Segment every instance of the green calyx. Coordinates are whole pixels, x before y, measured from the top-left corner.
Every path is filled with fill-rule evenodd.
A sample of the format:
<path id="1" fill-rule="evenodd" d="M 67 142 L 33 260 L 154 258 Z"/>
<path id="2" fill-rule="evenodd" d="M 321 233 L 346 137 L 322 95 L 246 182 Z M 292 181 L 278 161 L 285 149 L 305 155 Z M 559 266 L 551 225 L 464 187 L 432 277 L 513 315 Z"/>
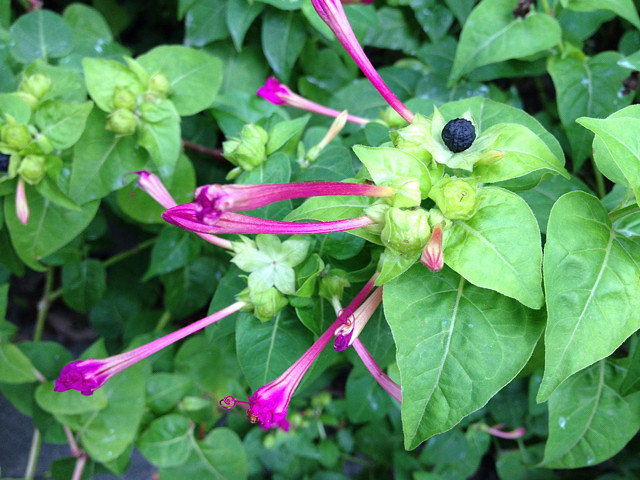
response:
<path id="1" fill-rule="evenodd" d="M 429 222 L 429 216 L 427 212 L 420 208 L 413 210 L 404 210 L 397 208 L 391 208 L 387 210 L 385 217 L 385 224 L 381 234 L 381 239 L 384 245 L 400 253 L 407 254 L 412 254 L 420 251 L 428 241 L 431 233 Z"/>
<path id="2" fill-rule="evenodd" d="M 232 163 L 245 171 L 249 171 L 263 163 L 266 158 L 266 146 L 268 139 L 268 134 L 265 129 L 255 124 L 248 124 L 243 126 L 241 131 L 240 138 L 233 138 L 223 142 L 223 156 Z"/>
<path id="3" fill-rule="evenodd" d="M 4 144 L 11 149 L 19 151 L 25 148 L 32 140 L 32 136 L 27 126 L 18 124 L 8 124 L 0 127 L 0 138 L 3 144 Z"/>
<path id="4" fill-rule="evenodd" d="M 458 178 L 445 175 L 441 180 L 432 187 L 429 196 L 436 204 L 446 219 L 455 220 L 466 220 L 472 217 L 478 209 L 478 199 L 477 195 L 478 181 L 472 178 Z"/>
<path id="5" fill-rule="evenodd" d="M 136 130 L 138 121 L 136 115 L 131 111 L 125 108 L 118 108 L 109 115 L 105 128 L 119 135 L 125 136 L 133 134 Z"/>
<path id="6" fill-rule="evenodd" d="M 342 299 L 344 289 L 350 286 L 350 284 L 346 277 L 346 273 L 341 270 L 332 270 L 329 274 L 320 280 L 319 293 L 320 296 L 330 302 L 335 298 Z"/>
<path id="7" fill-rule="evenodd" d="M 420 114 L 416 114 L 411 124 L 397 130 L 390 132 L 391 139 L 395 147 L 412 155 L 419 159 L 425 164 L 431 160 L 432 156 L 426 146 L 426 140 L 431 131 L 431 121 Z"/>
<path id="8" fill-rule="evenodd" d="M 388 106 L 385 110 L 380 113 L 383 122 L 390 128 L 396 128 L 405 126 L 407 123 L 392 107 Z M 415 116 L 414 119 L 415 122 Z"/>
<path id="9" fill-rule="evenodd" d="M 137 98 L 135 94 L 128 88 L 124 88 L 116 87 L 113 97 L 113 104 L 115 109 L 124 109 L 132 111 L 136 108 L 137 104 Z"/>
<path id="10" fill-rule="evenodd" d="M 164 75 L 157 73 L 151 76 L 149 80 L 148 86 L 148 90 L 155 93 L 160 96 L 164 98 L 168 95 L 171 85 L 170 80 Z"/>
<path id="11" fill-rule="evenodd" d="M 17 91 L 32 95 L 37 100 L 41 99 L 43 96 L 51 90 L 52 84 L 50 77 L 44 73 L 37 73 L 24 78 L 23 79 Z"/>
<path id="12" fill-rule="evenodd" d="M 38 184 L 44 177 L 46 173 L 45 164 L 45 157 L 41 155 L 28 155 L 21 160 L 17 170 L 17 172 L 24 181 L 32 185 Z"/>

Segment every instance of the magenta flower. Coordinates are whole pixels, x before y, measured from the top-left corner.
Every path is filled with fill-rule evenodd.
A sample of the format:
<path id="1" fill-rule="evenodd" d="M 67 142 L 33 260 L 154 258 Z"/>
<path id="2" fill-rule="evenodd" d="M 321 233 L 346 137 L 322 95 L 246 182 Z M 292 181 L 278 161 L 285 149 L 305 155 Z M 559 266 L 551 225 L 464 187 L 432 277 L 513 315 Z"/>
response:
<path id="1" fill-rule="evenodd" d="M 390 187 L 362 184 L 335 182 L 311 182 L 307 183 L 265 184 L 233 185 L 235 184 L 224 185 L 213 184 L 199 187 L 194 193 L 197 218 L 211 225 L 215 224 L 225 212 L 229 212 L 253 210 L 272 203 L 289 199 L 317 196 L 331 196 L 340 195 L 390 197 L 394 195 L 395 190 Z"/>
<path id="2" fill-rule="evenodd" d="M 264 85 L 258 89 L 256 93 L 261 97 L 276 105 L 284 105 L 293 107 L 331 117 L 338 117 L 341 112 L 314 102 L 292 92 L 289 87 L 279 82 L 274 76 L 267 78 Z M 348 115 L 347 120 L 353 123 L 362 124 L 370 123 L 370 120 L 352 115 Z"/>
<path id="3" fill-rule="evenodd" d="M 30 213 L 27 201 L 26 193 L 25 188 L 25 183 L 23 179 L 19 177 L 17 184 L 16 192 L 15 203 L 16 214 L 19 220 L 23 225 L 27 225 Z"/>
<path id="4" fill-rule="evenodd" d="M 289 403 L 293 394 L 297 388 L 304 375 L 330 340 L 335 329 L 342 323 L 342 319 L 338 318 L 298 360 L 279 377 L 273 381 L 261 387 L 246 401 L 240 401 L 231 396 L 226 397 L 220 401 L 220 406 L 229 409 L 237 405 L 247 407 L 247 417 L 251 423 L 260 423 L 263 428 L 280 428 L 287 432 L 290 424 L 286 419 Z"/>
<path id="5" fill-rule="evenodd" d="M 178 330 L 128 352 L 102 359 L 91 359 L 76 361 L 64 366 L 56 382 L 54 391 L 61 392 L 72 389 L 80 391 L 84 395 L 89 396 L 113 376 L 143 359 L 157 352 L 181 339 L 218 321 L 237 311 L 247 304 L 244 302 L 236 302 L 230 306 Z"/>
<path id="6" fill-rule="evenodd" d="M 441 270 L 444 266 L 443 245 L 442 246 L 443 238 L 443 233 L 442 226 L 439 224 L 433 228 L 431 236 L 429 239 L 422 252 L 420 261 L 432 272 L 436 272 Z"/>
<path id="7" fill-rule="evenodd" d="M 386 375 L 359 339 L 356 339 L 353 343 L 353 347 L 363 362 L 365 366 L 383 389 L 399 402 L 402 403 L 402 396 L 400 386 L 397 384 Z"/>
<path id="8" fill-rule="evenodd" d="M 334 342 L 334 349 L 337 351 L 342 351 L 351 346 L 358 337 L 364 327 L 379 305 L 382 299 L 382 287 L 378 287 L 363 303 L 360 299 L 361 304 L 353 314 L 349 316 L 343 324 L 337 328 L 334 334 L 336 338 Z M 357 295 L 353 302 L 345 309 L 349 312 L 353 312 L 352 306 L 358 299 Z M 369 284 L 368 283 L 359 295 L 366 289 Z M 370 281 L 372 287 L 375 280 Z"/>
<path id="9" fill-rule="evenodd" d="M 349 23 L 343 8 L 342 3 L 338 0 L 312 0 L 312 3 L 317 13 L 333 32 L 338 40 L 353 59 L 360 69 L 382 96 L 397 113 L 410 124 L 413 118 L 413 114 L 393 93 L 385 83 L 375 69 L 361 47 Z"/>

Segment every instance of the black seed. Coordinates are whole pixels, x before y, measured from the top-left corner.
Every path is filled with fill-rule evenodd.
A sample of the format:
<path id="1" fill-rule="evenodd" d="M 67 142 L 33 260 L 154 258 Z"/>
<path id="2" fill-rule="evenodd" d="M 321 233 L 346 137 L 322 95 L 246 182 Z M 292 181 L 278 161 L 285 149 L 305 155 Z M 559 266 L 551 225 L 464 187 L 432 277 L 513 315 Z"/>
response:
<path id="1" fill-rule="evenodd" d="M 461 152 L 469 148 L 472 144 L 476 137 L 474 126 L 470 121 L 462 118 L 458 118 L 450 121 L 446 124 L 442 131 L 442 139 L 445 144 L 452 152 L 456 153 Z"/>
<path id="2" fill-rule="evenodd" d="M 0 173 L 7 173 L 9 167 L 10 155 L 5 154 L 1 152 L 0 153 Z"/>

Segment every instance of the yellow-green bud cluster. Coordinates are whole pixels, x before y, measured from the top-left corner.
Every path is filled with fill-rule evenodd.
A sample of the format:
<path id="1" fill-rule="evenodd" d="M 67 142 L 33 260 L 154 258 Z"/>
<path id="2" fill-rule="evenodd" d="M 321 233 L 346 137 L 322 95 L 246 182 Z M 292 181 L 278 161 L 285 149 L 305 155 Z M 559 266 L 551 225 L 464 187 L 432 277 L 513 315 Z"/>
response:
<path id="1" fill-rule="evenodd" d="M 246 171 L 252 170 L 256 167 L 263 163 L 266 158 L 266 146 L 268 139 L 268 134 L 265 129 L 255 124 L 248 124 L 243 126 L 241 131 L 240 138 L 231 138 L 223 143 L 223 154 L 225 158 L 235 165 Z"/>
<path id="2" fill-rule="evenodd" d="M 432 157 L 430 152 L 425 146 L 425 142 L 428 136 L 431 135 L 431 121 L 419 114 L 416 114 L 411 124 L 397 130 L 389 132 L 391 139 L 395 147 L 412 155 L 424 162 L 426 164 Z"/>
<path id="3" fill-rule="evenodd" d="M 41 155 L 28 155 L 22 159 L 18 167 L 17 172 L 24 181 L 32 185 L 38 184 L 44 177 L 46 173 L 45 164 L 45 157 Z"/>
<path id="4" fill-rule="evenodd" d="M 132 111 L 125 108 L 118 108 L 109 115 L 105 128 L 119 135 L 125 136 L 133 134 L 136 130 L 138 122 L 136 115 Z"/>
<path id="5" fill-rule="evenodd" d="M 470 218 L 474 215 L 478 208 L 477 187 L 477 180 L 470 178 L 460 178 L 445 176 L 437 183 L 432 188 L 428 196 L 433 199 L 442 213 L 447 219 L 454 220 L 465 220 Z"/>
<path id="6" fill-rule="evenodd" d="M 17 95 L 34 110 L 37 107 L 39 100 L 47 93 L 51 90 L 52 84 L 50 77 L 44 73 L 37 73 L 23 78 L 18 88 Z"/>
<path id="7" fill-rule="evenodd" d="M 27 126 L 19 124 L 7 124 L 0 127 L 0 141 L 9 148 L 13 150 L 19 151 L 25 148 L 32 140 L 32 136 Z"/>
<path id="8" fill-rule="evenodd" d="M 389 208 L 386 213 L 385 218 L 385 224 L 381 234 L 381 239 L 384 245 L 400 253 L 410 254 L 414 254 L 420 251 L 428 241 L 431 233 L 429 222 L 429 216 L 427 212 L 420 208 L 413 210 L 404 210 L 397 208 Z"/>

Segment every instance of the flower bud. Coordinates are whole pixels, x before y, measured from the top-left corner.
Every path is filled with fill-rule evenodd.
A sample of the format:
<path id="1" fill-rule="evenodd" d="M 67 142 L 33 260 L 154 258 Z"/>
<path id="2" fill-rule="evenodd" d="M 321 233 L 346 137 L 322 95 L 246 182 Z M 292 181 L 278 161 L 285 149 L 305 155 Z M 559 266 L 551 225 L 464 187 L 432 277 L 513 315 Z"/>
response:
<path id="1" fill-rule="evenodd" d="M 250 298 L 254 308 L 254 314 L 260 321 L 265 322 L 275 317 L 278 312 L 288 304 L 288 300 L 275 287 L 271 287 L 265 290 L 256 291 L 250 290 Z"/>
<path id="2" fill-rule="evenodd" d="M 441 270 L 444 266 L 443 243 L 443 233 L 442 226 L 439 224 L 433 228 L 432 234 L 422 252 L 421 261 L 431 272 L 436 272 Z"/>
<path id="3" fill-rule="evenodd" d="M 391 139 L 395 147 L 412 155 L 424 162 L 426 162 L 432 158 L 431 154 L 424 145 L 426 138 L 430 135 L 431 129 L 431 121 L 420 114 L 415 114 L 412 123 L 403 128 L 390 132 Z"/>
<path id="4" fill-rule="evenodd" d="M 504 152 L 497 150 L 493 149 L 485 152 L 481 155 L 479 159 L 474 165 L 489 165 L 494 163 L 500 160 L 504 157 Z"/>
<path id="5" fill-rule="evenodd" d="M 42 179 L 46 173 L 45 166 L 45 157 L 40 155 L 28 155 L 22 159 L 19 165 L 17 173 L 28 183 L 32 185 L 38 184 Z"/>
<path id="6" fill-rule="evenodd" d="M 137 105 L 137 100 L 136 95 L 127 88 L 116 87 L 113 98 L 113 104 L 115 109 L 119 109 L 134 110 Z"/>
<path id="7" fill-rule="evenodd" d="M 33 110 L 37 108 L 39 102 L 37 98 L 33 95 L 29 93 L 19 91 L 15 94 L 23 101 Z"/>
<path id="8" fill-rule="evenodd" d="M 245 171 L 249 171 L 263 163 L 266 158 L 266 144 L 268 140 L 268 134 L 264 128 L 254 124 L 247 124 L 242 129 L 240 139 L 234 138 L 223 142 L 223 156 L 232 163 L 240 167 Z"/>
<path id="9" fill-rule="evenodd" d="M 350 286 L 350 284 L 346 277 L 345 273 L 341 271 L 336 270 L 331 272 L 328 276 L 323 277 L 320 281 L 319 292 L 320 297 L 324 298 L 328 301 L 331 302 L 334 298 L 341 299 L 343 295 L 344 289 Z M 345 276 L 341 276 L 343 273 Z"/>
<path id="10" fill-rule="evenodd" d="M 381 234 L 381 239 L 384 245 L 400 253 L 405 253 L 409 254 L 418 252 L 424 247 L 428 240 L 431 232 L 428 213 L 424 209 L 408 210 L 403 210 L 396 208 L 390 208 L 386 214 L 386 222 Z"/>
<path id="11" fill-rule="evenodd" d="M 49 138 L 45 135 L 40 133 L 35 136 L 33 140 L 38 146 L 41 152 L 45 154 L 49 154 L 53 151 L 53 147 Z"/>
<path id="12" fill-rule="evenodd" d="M 133 134 L 137 127 L 137 116 L 132 112 L 124 108 L 118 108 L 109 115 L 105 128 L 119 135 L 123 135 L 124 136 Z"/>
<path id="13" fill-rule="evenodd" d="M 392 198 L 392 205 L 397 208 L 412 208 L 420 205 L 422 196 L 420 186 L 420 182 L 414 178 L 404 178 L 392 183 L 391 187 L 395 188 L 396 192 Z"/>
<path id="14" fill-rule="evenodd" d="M 429 197 L 433 199 L 440 210 L 445 217 L 451 220 L 459 219 L 464 220 L 471 218 L 475 213 L 478 207 L 477 190 L 477 180 L 469 178 L 458 178 L 446 176 L 432 187 Z"/>
<path id="15" fill-rule="evenodd" d="M 164 75 L 156 73 L 157 74 L 153 74 L 149 80 L 148 87 L 149 90 L 156 93 L 162 97 L 166 97 L 169 92 L 171 84 L 169 79 Z"/>
<path id="16" fill-rule="evenodd" d="M 6 124 L 0 130 L 0 136 L 3 142 L 10 148 L 19 151 L 23 149 L 31 142 L 32 138 L 31 134 L 25 125 L 15 124 Z"/>
<path id="17" fill-rule="evenodd" d="M 37 73 L 24 78 L 23 79 L 18 90 L 32 95 L 38 100 L 42 98 L 45 94 L 51 90 L 52 83 L 50 77 L 44 73 Z"/>
<path id="18" fill-rule="evenodd" d="M 365 209 L 365 214 L 375 222 L 373 225 L 366 227 L 367 230 L 373 233 L 381 233 L 386 221 L 386 214 L 390 207 L 389 205 L 382 200 L 381 203 L 377 203 Z"/>
<path id="19" fill-rule="evenodd" d="M 392 107 L 388 106 L 381 114 L 381 117 L 383 121 L 389 128 L 393 128 L 402 127 L 408 124 Z"/>

